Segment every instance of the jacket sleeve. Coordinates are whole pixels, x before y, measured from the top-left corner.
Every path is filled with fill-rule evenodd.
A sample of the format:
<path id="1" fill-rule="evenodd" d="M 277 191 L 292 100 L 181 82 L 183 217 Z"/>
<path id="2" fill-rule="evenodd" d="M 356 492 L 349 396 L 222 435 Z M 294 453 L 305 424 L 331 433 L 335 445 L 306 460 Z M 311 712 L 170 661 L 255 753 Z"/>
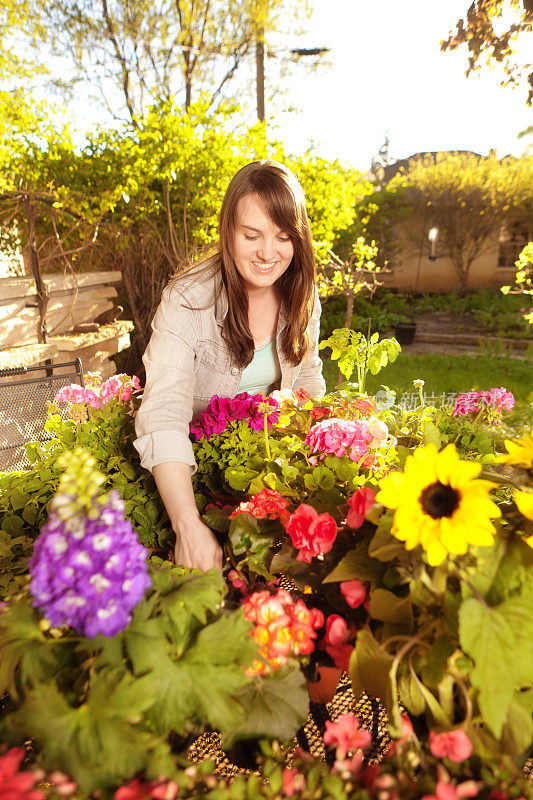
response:
<path id="1" fill-rule="evenodd" d="M 196 464 L 189 435 L 189 426 L 192 416 L 195 375 L 194 370 L 196 342 L 200 323 L 197 310 L 182 304 L 180 293 L 168 287 L 163 293 L 161 302 L 152 322 L 152 335 L 143 358 L 146 371 L 146 382 L 141 406 L 138 411 L 135 422 L 136 439 L 134 445 L 141 457 L 141 465 L 150 471 L 156 465 L 164 462 L 175 461 L 186 463 L 195 470 Z"/>
<path id="2" fill-rule="evenodd" d="M 326 387 L 322 373 L 322 361 L 319 356 L 320 319 L 321 313 L 321 307 L 317 289 L 315 291 L 315 300 L 312 317 L 308 328 L 310 344 L 308 352 L 302 363 L 298 376 L 293 386 L 293 390 L 301 389 L 305 389 L 313 399 L 318 399 L 325 395 Z"/>

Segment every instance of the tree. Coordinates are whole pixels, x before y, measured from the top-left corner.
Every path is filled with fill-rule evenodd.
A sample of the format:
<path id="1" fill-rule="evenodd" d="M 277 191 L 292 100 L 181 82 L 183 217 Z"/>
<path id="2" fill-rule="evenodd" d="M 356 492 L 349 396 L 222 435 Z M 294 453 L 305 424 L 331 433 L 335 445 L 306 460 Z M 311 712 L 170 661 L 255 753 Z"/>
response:
<path id="1" fill-rule="evenodd" d="M 204 93 L 212 105 L 227 96 L 229 85 L 243 65 L 255 55 L 256 42 L 280 26 L 294 28 L 295 21 L 308 13 L 308 0 L 152 0 L 56 0 L 52 3 L 41 0 L 43 9 L 47 16 L 53 53 L 69 59 L 75 68 L 77 79 L 96 85 L 110 113 L 117 117 L 125 107 L 128 120 L 136 124 L 154 103 L 177 102 L 186 109 Z"/>
<path id="2" fill-rule="evenodd" d="M 390 194 L 399 194 L 399 203 L 409 210 L 409 225 L 404 225 L 411 242 L 418 247 L 428 227 L 435 226 L 439 229 L 439 255 L 450 257 L 462 289 L 467 290 L 470 269 L 474 261 L 490 246 L 494 236 L 498 234 L 503 223 L 511 217 L 530 217 L 533 213 L 533 157 L 514 158 L 509 157 L 500 161 L 493 155 L 482 157 L 472 153 L 436 153 L 412 160 L 406 171 L 398 173 L 388 184 L 385 191 Z"/>
<path id="3" fill-rule="evenodd" d="M 531 33 L 533 25 L 533 0 L 474 0 L 469 8 L 465 19 L 458 19 L 456 32 L 449 35 L 448 39 L 441 42 L 441 51 L 454 50 L 466 43 L 469 53 L 469 64 L 466 75 L 479 69 L 484 60 L 487 65 L 502 65 L 505 75 L 502 85 L 518 85 L 525 76 L 529 87 L 526 103 L 531 106 L 533 99 L 533 64 L 520 57 L 516 48 L 517 41 L 523 38 L 523 34 Z M 514 12 L 514 20 L 510 22 L 510 12 Z M 527 54 L 531 54 L 533 48 L 530 46 Z"/>

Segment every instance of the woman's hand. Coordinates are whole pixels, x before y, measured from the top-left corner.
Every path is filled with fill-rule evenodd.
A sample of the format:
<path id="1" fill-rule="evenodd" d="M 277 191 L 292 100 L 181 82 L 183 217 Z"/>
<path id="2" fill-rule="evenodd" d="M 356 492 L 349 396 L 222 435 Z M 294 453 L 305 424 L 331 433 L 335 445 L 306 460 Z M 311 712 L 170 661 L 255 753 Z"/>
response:
<path id="1" fill-rule="evenodd" d="M 202 521 L 196 506 L 191 479 L 191 470 L 187 464 L 179 462 L 164 462 L 153 467 L 153 474 L 176 536 L 175 552 L 175 564 L 191 568 L 195 568 L 206 571 L 213 567 L 222 572 L 222 551 L 214 534 Z"/>
<path id="2" fill-rule="evenodd" d="M 214 567 L 222 572 L 222 550 L 213 532 L 201 521 L 200 517 L 196 516 L 187 521 L 181 519 L 176 531 L 176 541 L 174 553 L 174 560 L 176 565 L 199 569 L 205 572 Z"/>

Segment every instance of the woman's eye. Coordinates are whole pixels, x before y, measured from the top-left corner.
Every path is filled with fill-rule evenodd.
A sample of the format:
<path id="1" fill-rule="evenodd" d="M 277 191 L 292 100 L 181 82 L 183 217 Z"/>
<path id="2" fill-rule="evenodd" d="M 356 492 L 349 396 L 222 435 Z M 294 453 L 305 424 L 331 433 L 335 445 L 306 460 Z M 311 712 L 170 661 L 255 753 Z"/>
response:
<path id="1" fill-rule="evenodd" d="M 252 236 L 245 234 L 244 235 L 245 239 L 249 241 L 254 241 L 258 239 L 258 236 Z"/>
<path id="2" fill-rule="evenodd" d="M 283 243 L 286 243 L 290 241 L 290 237 L 286 237 L 278 236 L 278 240 Z"/>

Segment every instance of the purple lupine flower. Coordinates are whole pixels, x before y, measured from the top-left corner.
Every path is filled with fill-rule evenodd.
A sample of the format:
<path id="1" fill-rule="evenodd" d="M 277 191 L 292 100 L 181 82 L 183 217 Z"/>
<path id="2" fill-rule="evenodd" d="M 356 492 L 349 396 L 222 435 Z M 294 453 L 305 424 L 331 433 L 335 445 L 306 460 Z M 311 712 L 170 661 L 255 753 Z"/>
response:
<path id="1" fill-rule="evenodd" d="M 276 400 L 270 397 L 266 398 L 261 394 L 250 395 L 244 391 L 233 398 L 223 398 L 216 396 L 212 397 L 208 406 L 196 420 L 190 425 L 190 430 L 198 443 L 203 437 L 207 438 L 224 432 L 229 422 L 245 420 L 251 429 L 258 431 L 264 428 L 264 406 L 270 406 L 272 410 L 267 417 L 267 428 L 272 427 L 279 419 L 278 410 L 279 406 Z"/>
<path id="2" fill-rule="evenodd" d="M 65 493 L 56 495 L 51 502 L 50 515 L 35 543 L 35 548 L 30 563 L 30 590 L 34 598 L 34 606 L 41 609 L 53 627 L 70 626 L 78 633 L 91 638 L 101 634 L 112 636 L 124 629 L 131 620 L 131 613 L 151 583 L 146 562 L 147 550 L 139 542 L 131 524 L 124 516 L 124 504 L 116 491 L 111 491 L 105 498 L 103 504 L 93 503 L 96 512 L 91 519 L 82 505 L 77 505 L 76 497 Z"/>

